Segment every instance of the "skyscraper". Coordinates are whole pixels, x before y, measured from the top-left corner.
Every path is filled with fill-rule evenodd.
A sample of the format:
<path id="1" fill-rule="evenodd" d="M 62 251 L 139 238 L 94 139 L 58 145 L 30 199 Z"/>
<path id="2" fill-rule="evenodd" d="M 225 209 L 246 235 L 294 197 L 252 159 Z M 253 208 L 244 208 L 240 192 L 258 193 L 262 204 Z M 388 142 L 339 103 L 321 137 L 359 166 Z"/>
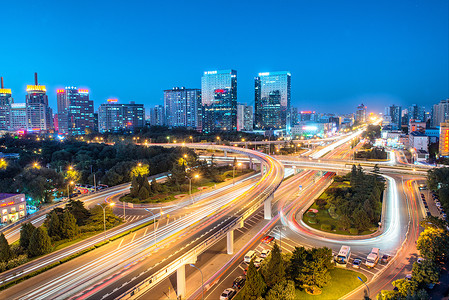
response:
<path id="1" fill-rule="evenodd" d="M 48 97 L 46 94 L 46 87 L 38 84 L 37 73 L 35 73 L 35 85 L 27 85 L 26 105 L 27 125 L 27 131 L 48 131 L 52 129 L 52 111 L 48 104 Z"/>
<path id="2" fill-rule="evenodd" d="M 10 118 L 10 130 L 15 131 L 17 130 L 24 131 L 27 129 L 27 110 L 26 103 L 13 103 L 12 105 L 11 103 Z"/>
<path id="3" fill-rule="evenodd" d="M 449 120 L 449 99 L 445 99 L 447 100 L 441 100 L 440 103 L 433 105 L 432 110 L 432 126 L 435 127 L 440 126 L 440 124 Z"/>
<path id="4" fill-rule="evenodd" d="M 221 70 L 217 71 L 205 71 L 202 80 L 202 84 L 201 93 L 203 109 L 203 123 L 201 127 L 204 132 L 210 132 L 223 130 L 226 131 L 235 131 L 237 128 L 237 71 L 233 70 Z"/>
<path id="5" fill-rule="evenodd" d="M 13 100 L 12 96 L 11 89 L 5 89 L 4 86 L 3 77 L 1 77 L 0 99 L 0 130 L 9 130 L 10 128 L 10 116 L 11 104 L 13 104 Z"/>
<path id="6" fill-rule="evenodd" d="M 423 121 L 424 122 L 426 121 L 425 116 L 425 107 L 421 106 L 417 106 L 416 104 L 412 104 L 408 109 L 408 121 L 412 119 L 417 120 Z"/>
<path id="7" fill-rule="evenodd" d="M 402 120 L 401 122 L 402 114 L 402 110 L 400 106 L 392 105 L 385 108 L 385 116 L 388 116 L 390 119 L 390 126 L 391 126 L 393 130 L 400 130 L 401 128 Z"/>
<path id="8" fill-rule="evenodd" d="M 89 91 L 86 89 L 79 89 L 73 86 L 57 90 L 58 121 L 58 128 L 60 133 L 74 135 L 85 134 L 86 130 L 90 132 L 94 130 L 94 114 L 93 101 L 89 99 Z"/>
<path id="9" fill-rule="evenodd" d="M 449 122 L 442 122 L 441 124 L 440 122 L 440 127 L 439 154 L 441 156 L 449 156 Z"/>
<path id="10" fill-rule="evenodd" d="M 355 122 L 359 124 L 363 124 L 366 123 L 366 108 L 367 108 L 363 103 L 358 106 L 356 111 Z"/>
<path id="11" fill-rule="evenodd" d="M 254 120 L 253 115 L 253 107 L 245 104 L 237 104 L 237 131 L 252 131 L 253 129 L 253 124 Z"/>
<path id="12" fill-rule="evenodd" d="M 285 128 L 288 133 L 291 128 L 291 73 L 287 71 L 280 71 L 278 72 L 270 72 L 258 73 L 259 76 L 255 78 L 255 127 L 258 129 L 276 129 Z"/>
<path id="13" fill-rule="evenodd" d="M 183 87 L 175 87 L 170 90 L 164 90 L 164 106 L 167 126 L 178 127 L 187 127 L 197 129 L 200 127 L 201 109 L 202 111 L 201 102 L 201 89 L 187 89 Z"/>
<path id="14" fill-rule="evenodd" d="M 98 111 L 98 125 L 100 133 L 101 132 L 123 130 L 133 130 L 139 128 L 144 127 L 145 123 L 145 110 L 143 104 L 136 104 L 132 101 L 128 104 L 119 104 L 117 99 L 108 99 L 106 104 L 101 104 Z"/>
<path id="15" fill-rule="evenodd" d="M 164 107 L 161 105 L 157 105 L 151 108 L 150 109 L 150 125 L 153 126 L 163 126 L 165 123 L 165 118 Z"/>

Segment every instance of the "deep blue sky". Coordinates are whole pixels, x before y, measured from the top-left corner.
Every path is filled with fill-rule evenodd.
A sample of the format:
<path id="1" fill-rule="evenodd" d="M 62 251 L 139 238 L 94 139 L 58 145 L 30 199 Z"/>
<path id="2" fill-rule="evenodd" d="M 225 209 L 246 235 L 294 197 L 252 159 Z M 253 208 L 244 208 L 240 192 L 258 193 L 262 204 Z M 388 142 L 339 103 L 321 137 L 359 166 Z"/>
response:
<path id="1" fill-rule="evenodd" d="M 254 103 L 254 77 L 258 72 L 288 70 L 292 72 L 292 104 L 303 110 L 312 109 L 322 112 L 352 112 L 357 104 L 363 101 L 370 111 L 383 111 L 384 105 L 396 103 L 405 106 L 413 103 L 429 106 L 449 96 L 448 33 L 449 8 L 447 0 L 365 1 L 282 1 L 122 1 L 15 1 L 1 1 L 1 22 L 0 75 L 4 77 L 6 88 L 12 88 L 15 102 L 24 102 L 26 84 L 33 84 L 33 72 L 38 71 L 40 83 L 48 86 L 51 107 L 56 107 L 55 88 L 71 85 L 89 88 L 96 107 L 110 97 L 116 97 L 123 102 L 133 100 L 148 107 L 163 103 L 163 90 L 175 86 L 200 87 L 202 71 L 231 68 L 238 71 L 238 102 Z"/>

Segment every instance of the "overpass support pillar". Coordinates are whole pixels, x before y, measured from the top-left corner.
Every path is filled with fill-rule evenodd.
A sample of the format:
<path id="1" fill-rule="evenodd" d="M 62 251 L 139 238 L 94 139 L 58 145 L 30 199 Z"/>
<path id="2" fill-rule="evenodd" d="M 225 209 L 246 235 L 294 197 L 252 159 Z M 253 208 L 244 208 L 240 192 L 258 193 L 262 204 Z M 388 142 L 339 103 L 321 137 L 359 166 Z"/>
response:
<path id="1" fill-rule="evenodd" d="M 271 203 L 273 199 L 273 195 L 272 193 L 264 202 L 264 219 L 267 220 L 271 220 L 272 216 L 271 209 Z"/>
<path id="2" fill-rule="evenodd" d="M 234 238 L 234 230 L 231 230 L 227 232 L 227 254 L 233 254 Z"/>
<path id="3" fill-rule="evenodd" d="M 186 294 L 186 289 L 185 270 L 185 266 L 183 263 L 177 270 L 177 294 L 178 298 L 183 299 L 185 298 Z"/>

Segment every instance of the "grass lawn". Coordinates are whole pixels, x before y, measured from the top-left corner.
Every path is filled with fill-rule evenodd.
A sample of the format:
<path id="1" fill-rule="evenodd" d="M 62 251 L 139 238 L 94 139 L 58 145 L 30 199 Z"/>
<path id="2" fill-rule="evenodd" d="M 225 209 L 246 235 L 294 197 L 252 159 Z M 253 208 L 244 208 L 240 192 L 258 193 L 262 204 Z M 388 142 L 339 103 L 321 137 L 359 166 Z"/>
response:
<path id="1" fill-rule="evenodd" d="M 327 232 L 344 235 L 353 235 L 349 231 L 340 229 L 338 225 L 338 220 L 331 217 L 328 211 L 329 207 L 329 204 L 326 205 L 324 209 L 320 209 L 315 202 L 307 210 L 314 209 L 319 210 L 315 218 L 310 218 L 306 212 L 303 216 L 304 222 L 309 226 L 315 229 Z M 333 182 L 329 188 L 341 188 L 349 186 L 349 182 Z M 320 195 L 318 199 L 323 199 L 328 201 L 328 196 L 325 191 Z M 372 231 L 367 230 L 362 232 L 357 233 L 356 235 L 365 235 L 373 233 L 376 230 Z M 321 227 L 322 224 L 327 224 L 331 226 L 332 230 L 326 230 Z"/>
<path id="2" fill-rule="evenodd" d="M 353 271 L 340 268 L 335 268 L 330 271 L 331 277 L 331 282 L 327 286 L 322 289 L 322 294 L 318 295 L 310 295 L 305 292 L 306 291 L 296 290 L 296 299 L 315 300 L 333 300 L 338 299 L 342 297 L 359 286 L 363 284 L 357 277 L 359 276 L 365 281 L 367 280 L 366 276 L 358 272 Z"/>

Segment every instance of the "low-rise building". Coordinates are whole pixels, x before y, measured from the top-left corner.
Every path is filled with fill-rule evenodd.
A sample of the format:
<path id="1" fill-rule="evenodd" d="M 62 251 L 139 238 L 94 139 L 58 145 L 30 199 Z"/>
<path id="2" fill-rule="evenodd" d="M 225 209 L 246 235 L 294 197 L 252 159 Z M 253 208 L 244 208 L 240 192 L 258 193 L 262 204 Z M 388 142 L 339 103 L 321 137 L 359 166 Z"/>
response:
<path id="1" fill-rule="evenodd" d="M 0 193 L 0 203 L 1 223 L 9 223 L 14 222 L 20 219 L 26 217 L 27 213 L 26 203 L 24 194 L 14 194 Z"/>
<path id="2" fill-rule="evenodd" d="M 428 152 L 428 148 L 429 138 L 423 133 L 416 131 L 415 132 L 411 132 L 409 135 L 409 147 L 413 148 L 416 150 L 423 150 L 427 152 Z"/>

